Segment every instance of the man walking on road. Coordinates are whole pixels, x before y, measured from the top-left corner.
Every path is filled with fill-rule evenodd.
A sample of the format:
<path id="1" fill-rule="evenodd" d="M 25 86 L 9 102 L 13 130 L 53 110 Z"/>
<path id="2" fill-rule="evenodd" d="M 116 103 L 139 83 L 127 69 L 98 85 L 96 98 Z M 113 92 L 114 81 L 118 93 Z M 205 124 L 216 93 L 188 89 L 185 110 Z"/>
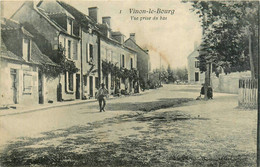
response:
<path id="1" fill-rule="evenodd" d="M 105 99 L 108 95 L 108 91 L 104 86 L 104 82 L 103 84 L 102 82 L 101 87 L 98 91 L 96 96 L 99 102 L 100 112 L 104 111 L 105 113 L 105 109 L 106 101 Z M 103 106 L 102 104 L 103 102 Z"/>

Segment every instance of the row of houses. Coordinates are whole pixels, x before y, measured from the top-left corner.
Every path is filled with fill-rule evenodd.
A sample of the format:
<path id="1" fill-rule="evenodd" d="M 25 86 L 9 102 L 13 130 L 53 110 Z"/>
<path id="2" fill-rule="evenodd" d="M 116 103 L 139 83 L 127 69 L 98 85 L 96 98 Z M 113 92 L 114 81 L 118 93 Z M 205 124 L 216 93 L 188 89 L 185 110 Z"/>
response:
<path id="1" fill-rule="evenodd" d="M 150 60 L 148 50 L 143 49 L 135 42 L 135 33 L 131 33 L 129 38 L 125 41 L 125 36 L 120 32 L 114 32 L 111 28 L 111 17 L 102 17 L 102 23 L 98 23 L 98 8 L 94 7 L 88 8 L 88 15 L 81 12 L 69 4 L 59 1 L 41 1 L 37 4 L 31 1 L 25 3 L 12 15 L 10 19 L 1 19 L 1 63 L 0 80 L 2 85 L 0 89 L 1 95 L 0 100 L 2 104 L 34 104 L 68 100 L 93 98 L 101 83 L 105 84 L 110 94 L 127 93 L 135 93 L 139 92 L 139 87 L 145 85 L 148 79 L 148 75 L 150 68 Z M 55 75 L 61 68 L 66 70 L 62 71 L 59 75 Z"/>

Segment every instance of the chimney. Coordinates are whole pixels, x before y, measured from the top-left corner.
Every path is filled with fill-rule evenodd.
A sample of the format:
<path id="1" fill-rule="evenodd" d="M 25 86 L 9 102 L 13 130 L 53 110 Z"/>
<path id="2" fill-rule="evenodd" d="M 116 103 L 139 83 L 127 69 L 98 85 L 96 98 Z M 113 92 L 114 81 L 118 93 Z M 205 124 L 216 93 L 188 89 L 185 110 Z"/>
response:
<path id="1" fill-rule="evenodd" d="M 96 7 L 91 7 L 89 8 L 88 9 L 89 13 L 89 17 L 93 19 L 94 21 L 98 22 L 98 8 Z"/>
<path id="2" fill-rule="evenodd" d="M 112 37 L 117 41 L 122 44 L 124 43 L 124 35 L 120 32 L 113 32 Z"/>
<path id="3" fill-rule="evenodd" d="M 135 42 L 136 42 L 135 37 L 135 33 L 130 33 L 130 39 L 131 39 Z"/>
<path id="4" fill-rule="evenodd" d="M 110 29 L 111 27 L 111 17 L 109 16 L 105 16 L 107 17 L 102 17 L 102 24 L 107 24 Z"/>

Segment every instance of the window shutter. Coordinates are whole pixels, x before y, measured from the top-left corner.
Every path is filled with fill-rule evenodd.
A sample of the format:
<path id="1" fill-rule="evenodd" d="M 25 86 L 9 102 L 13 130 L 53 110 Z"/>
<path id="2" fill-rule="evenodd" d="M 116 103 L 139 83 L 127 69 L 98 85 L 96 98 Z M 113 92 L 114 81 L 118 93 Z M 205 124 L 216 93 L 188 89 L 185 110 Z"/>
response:
<path id="1" fill-rule="evenodd" d="M 76 40 L 73 44 L 73 56 L 74 60 L 78 60 L 78 56 L 77 53 L 78 55 L 78 50 L 77 45 L 78 47 L 77 42 Z"/>
<path id="2" fill-rule="evenodd" d="M 26 93 L 32 93 L 32 75 L 30 74 L 24 73 L 23 76 L 23 92 Z"/>
<path id="3" fill-rule="evenodd" d="M 86 61 L 87 63 L 89 59 L 88 58 L 88 49 L 89 51 L 88 47 L 88 43 L 86 43 Z"/>

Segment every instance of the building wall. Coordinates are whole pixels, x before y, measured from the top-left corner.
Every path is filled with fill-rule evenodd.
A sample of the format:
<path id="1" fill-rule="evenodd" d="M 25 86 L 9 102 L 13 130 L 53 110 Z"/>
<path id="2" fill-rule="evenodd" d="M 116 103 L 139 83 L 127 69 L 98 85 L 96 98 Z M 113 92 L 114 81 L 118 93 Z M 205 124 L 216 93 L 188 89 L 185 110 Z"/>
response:
<path id="1" fill-rule="evenodd" d="M 124 55 L 125 57 L 125 68 L 129 69 L 130 70 L 131 68 L 130 59 L 133 58 L 133 68 L 137 68 L 137 59 L 136 61 L 137 56 L 136 53 L 131 52 L 127 49 L 121 47 L 109 42 L 102 40 L 101 41 L 101 60 L 111 61 L 113 63 L 120 67 L 122 66 L 121 61 L 121 55 Z M 106 79 L 108 79 L 108 83 L 109 87 L 108 86 L 109 93 L 111 93 L 115 90 L 113 89 L 111 89 L 111 75 L 107 75 L 109 76 L 106 78 L 103 77 L 103 75 L 101 75 L 101 81 L 102 83 L 106 83 Z M 128 79 L 125 80 L 125 84 L 121 81 L 123 81 L 121 78 L 120 84 L 120 88 L 121 90 L 125 90 L 125 88 L 129 88 L 127 90 L 129 93 L 130 89 L 130 83 Z"/>
<path id="2" fill-rule="evenodd" d="M 14 20 L 16 20 L 20 22 L 21 23 L 25 23 L 27 22 L 34 26 L 34 28 L 44 36 L 50 43 L 52 48 L 54 48 L 58 46 L 58 39 L 57 37 L 59 33 L 55 28 L 53 25 L 52 25 L 44 18 L 34 9 L 33 10 L 32 2 L 28 2 L 19 9 L 12 18 Z M 44 51 L 43 51 L 44 55 L 45 54 Z"/>
<path id="3" fill-rule="evenodd" d="M 195 66 L 195 62 L 197 61 L 199 61 L 195 58 L 199 56 L 199 52 L 197 51 L 195 51 L 190 54 L 192 55 L 189 55 L 188 60 L 188 69 L 187 67 L 188 73 L 188 83 L 193 84 L 200 84 L 204 83 L 205 79 L 205 75 L 204 71 L 202 74 L 199 69 L 200 68 L 196 68 Z M 199 77 L 199 79 L 197 82 L 195 79 L 195 73 L 198 73 Z"/>
<path id="4" fill-rule="evenodd" d="M 59 83 L 59 78 L 48 78 L 44 77 L 43 81 L 44 85 L 43 89 L 44 103 L 48 103 L 48 101 L 55 101 L 53 102 L 57 101 L 57 87 Z"/>
<path id="5" fill-rule="evenodd" d="M 128 40 L 124 43 L 129 47 L 132 48 L 137 51 L 137 68 L 139 72 L 139 76 L 142 78 L 145 83 L 147 83 L 148 79 L 148 75 L 150 70 L 150 59 L 149 54 L 146 53 L 135 44 L 134 43 L 132 40 Z"/>
<path id="6" fill-rule="evenodd" d="M 24 23 L 27 22 L 34 26 L 34 27 L 37 31 L 41 33 L 51 46 L 53 50 L 57 49 L 59 44 L 61 43 L 64 48 L 65 46 L 65 54 L 68 59 L 68 40 L 72 41 L 71 42 L 71 58 L 70 60 L 74 61 L 76 66 L 79 70 L 81 69 L 80 50 L 80 44 L 78 39 L 71 37 L 59 32 L 56 28 L 52 25 L 42 16 L 33 7 L 33 3 L 31 2 L 27 2 L 26 4 L 22 6 L 12 18 L 13 19 L 19 21 L 20 23 Z M 63 74 L 61 78 L 62 90 L 62 97 L 64 100 L 75 99 L 76 95 L 75 96 L 76 84 L 76 74 L 74 74 L 73 77 L 74 82 L 73 83 L 73 91 L 67 91 L 66 85 L 68 85 L 68 84 L 64 75 Z M 75 42 L 76 44 L 77 42 L 77 59 L 75 59 L 74 54 L 76 50 L 74 47 Z M 48 55 L 49 56 L 53 56 L 48 54 L 48 51 L 46 54 L 43 49 L 42 51 L 43 53 Z M 80 94 L 82 97 L 81 87 L 80 89 Z M 77 73 L 80 74 L 80 71 Z"/>
<path id="7" fill-rule="evenodd" d="M 19 64 L 21 63 L 7 61 L 3 59 L 1 59 L 0 64 L 0 83 L 1 85 L 0 90 L 1 94 L 0 99 L 0 105 L 3 105 L 14 104 L 13 99 L 13 94 L 11 74 L 11 69 L 15 69 L 17 74 L 16 80 L 17 80 L 16 86 L 17 88 L 17 102 L 18 104 L 27 105 L 38 104 L 39 97 L 38 92 L 38 68 L 34 66 L 23 64 Z M 24 84 L 25 80 L 24 79 L 24 75 L 30 75 L 30 79 L 31 91 L 28 92 L 24 91 Z M 26 81 L 28 82 L 28 78 L 26 78 L 27 80 Z"/>

